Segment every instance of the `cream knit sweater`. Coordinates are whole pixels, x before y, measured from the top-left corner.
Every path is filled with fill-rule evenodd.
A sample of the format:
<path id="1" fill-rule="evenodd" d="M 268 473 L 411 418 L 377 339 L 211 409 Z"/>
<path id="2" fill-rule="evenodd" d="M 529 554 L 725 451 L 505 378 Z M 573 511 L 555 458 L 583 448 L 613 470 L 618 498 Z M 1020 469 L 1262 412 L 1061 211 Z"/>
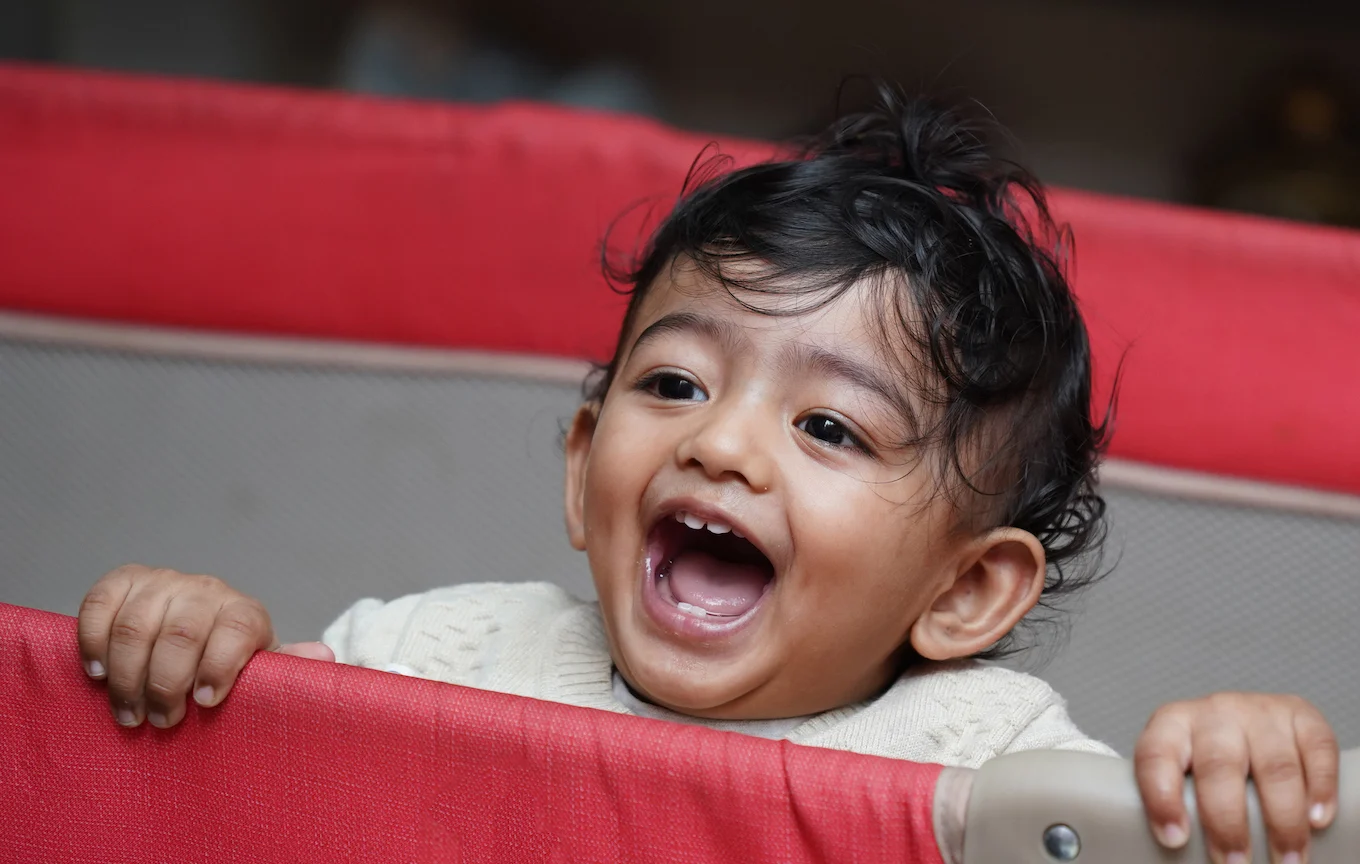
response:
<path id="1" fill-rule="evenodd" d="M 356 603 L 325 631 L 323 638 L 340 662 L 495 691 L 622 713 L 635 713 L 616 694 L 613 667 L 597 604 L 577 600 L 556 586 L 544 583 L 458 585 L 386 602 L 369 599 Z M 878 698 L 803 719 L 782 735 L 791 742 L 928 763 L 973 767 L 1001 754 L 1032 749 L 1062 749 L 1114 754 L 1110 748 L 1081 734 L 1067 714 L 1063 700 L 1044 682 L 1034 677 L 982 663 L 964 662 L 912 669 Z M 707 722 L 646 705 L 648 715 L 742 732 L 741 722 Z"/>

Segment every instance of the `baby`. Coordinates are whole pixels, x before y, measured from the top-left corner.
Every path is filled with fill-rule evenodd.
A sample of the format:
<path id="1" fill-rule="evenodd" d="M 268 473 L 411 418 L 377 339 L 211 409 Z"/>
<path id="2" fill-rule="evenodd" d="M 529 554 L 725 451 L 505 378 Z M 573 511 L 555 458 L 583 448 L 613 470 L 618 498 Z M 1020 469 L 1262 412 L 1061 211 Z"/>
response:
<path id="1" fill-rule="evenodd" d="M 546 583 L 460 585 L 392 601 L 359 601 L 314 642 L 280 650 L 499 691 L 863 753 L 971 768 L 1001 754 L 1043 747 L 1112 753 L 1077 730 L 1059 697 L 1041 680 L 985 662 L 1020 646 L 1018 626 L 1094 579 L 1105 514 L 1094 476 L 1106 429 L 1092 422 L 1091 363 L 1086 330 L 1057 258 L 1058 233 L 1031 178 L 989 149 L 986 129 L 951 110 L 884 91 L 878 110 L 841 119 L 801 156 L 695 180 L 624 279 L 633 289 L 614 357 L 593 382 L 566 435 L 565 522 L 571 545 L 587 554 L 600 602 L 584 603 Z M 1332 731 L 1316 710 L 1296 697 L 1222 694 L 1164 707 L 1153 716 L 1136 748 L 1137 774 L 1153 831 L 1168 848 L 1186 842 L 1183 777 L 1194 773 L 1204 826 L 1217 861 L 1248 861 L 1245 792 L 1249 773 L 1260 788 L 1275 860 L 1298 864 L 1311 834 L 1334 818 L 1338 754 Z M 266 609 L 211 577 L 124 566 L 98 581 L 80 608 L 79 645 L 90 676 L 107 679 L 117 722 L 171 727 L 183 717 L 187 695 L 206 708 L 221 703 L 253 651 L 278 647 Z"/>

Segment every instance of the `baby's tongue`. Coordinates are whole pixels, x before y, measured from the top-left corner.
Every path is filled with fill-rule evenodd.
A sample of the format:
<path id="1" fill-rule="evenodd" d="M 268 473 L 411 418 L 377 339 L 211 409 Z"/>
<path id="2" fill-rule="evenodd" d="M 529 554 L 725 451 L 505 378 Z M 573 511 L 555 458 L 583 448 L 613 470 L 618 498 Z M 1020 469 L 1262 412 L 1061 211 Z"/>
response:
<path id="1" fill-rule="evenodd" d="M 675 557 L 670 567 L 671 593 L 678 602 L 685 602 L 719 615 L 736 616 L 741 614 L 759 599 L 768 580 L 768 570 L 758 565 L 724 561 L 700 550 L 685 550 Z"/>

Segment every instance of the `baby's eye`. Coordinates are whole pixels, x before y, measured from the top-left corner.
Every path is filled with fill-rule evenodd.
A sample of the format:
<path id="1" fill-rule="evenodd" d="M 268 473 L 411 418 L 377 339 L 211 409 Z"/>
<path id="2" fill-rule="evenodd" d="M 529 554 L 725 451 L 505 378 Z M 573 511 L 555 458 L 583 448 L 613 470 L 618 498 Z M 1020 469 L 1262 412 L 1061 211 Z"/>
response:
<path id="1" fill-rule="evenodd" d="M 644 388 L 660 398 L 667 400 L 703 402 L 707 400 L 707 394 L 694 382 L 689 379 L 675 374 L 661 373 L 651 377 L 643 382 Z"/>
<path id="2" fill-rule="evenodd" d="M 821 442 L 834 447 L 841 447 L 867 451 L 862 442 L 841 423 L 833 418 L 825 415 L 811 415 L 797 422 L 796 427 Z"/>

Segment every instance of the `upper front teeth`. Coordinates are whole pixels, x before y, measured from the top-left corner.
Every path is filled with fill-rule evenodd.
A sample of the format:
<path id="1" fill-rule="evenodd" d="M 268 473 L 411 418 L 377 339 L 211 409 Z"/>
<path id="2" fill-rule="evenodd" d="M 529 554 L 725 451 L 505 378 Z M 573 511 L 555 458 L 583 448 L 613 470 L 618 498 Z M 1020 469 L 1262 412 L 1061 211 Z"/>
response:
<path id="1" fill-rule="evenodd" d="M 676 512 L 676 520 L 695 530 L 706 529 L 710 532 L 719 535 L 728 533 L 733 531 L 732 527 L 717 521 L 706 521 L 684 511 Z"/>

